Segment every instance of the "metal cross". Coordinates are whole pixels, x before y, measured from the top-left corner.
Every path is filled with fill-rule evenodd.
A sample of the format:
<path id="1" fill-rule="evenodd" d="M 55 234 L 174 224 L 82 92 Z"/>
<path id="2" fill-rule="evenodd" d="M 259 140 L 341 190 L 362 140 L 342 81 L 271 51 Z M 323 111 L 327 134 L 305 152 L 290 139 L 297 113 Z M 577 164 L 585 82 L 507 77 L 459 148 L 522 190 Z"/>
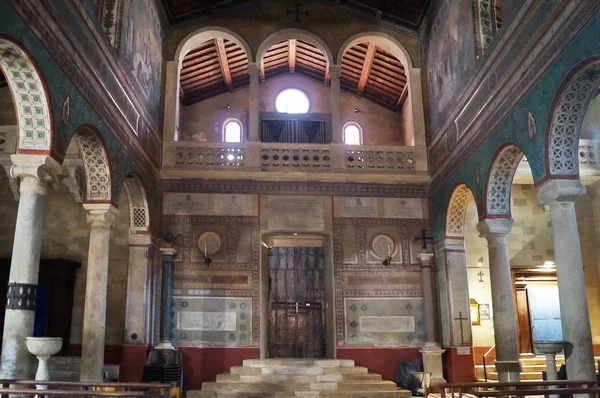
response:
<path id="1" fill-rule="evenodd" d="M 479 282 L 484 282 L 483 279 L 484 274 L 481 270 L 477 275 L 480 277 Z"/>
<path id="2" fill-rule="evenodd" d="M 294 22 L 301 22 L 300 15 L 304 15 L 309 18 L 309 12 L 307 11 L 302 12 L 300 11 L 300 7 L 301 5 L 299 1 L 294 4 L 295 8 L 295 12 L 291 10 L 286 10 L 286 16 L 290 15 L 295 14 L 295 18 Z"/>
<path id="3" fill-rule="evenodd" d="M 464 334 L 463 325 L 463 321 L 467 320 L 468 322 L 468 318 L 463 317 L 462 312 L 463 311 L 459 312 L 459 316 L 458 318 L 454 318 L 454 320 L 459 320 L 460 324 L 461 342 L 462 345 L 464 345 Z"/>
<path id="4" fill-rule="evenodd" d="M 423 247 L 422 245 L 422 249 L 427 249 L 427 241 L 429 240 L 433 241 L 433 236 L 427 236 L 426 233 L 426 229 L 422 229 L 422 235 L 419 237 L 415 237 L 415 241 L 422 241 Z"/>

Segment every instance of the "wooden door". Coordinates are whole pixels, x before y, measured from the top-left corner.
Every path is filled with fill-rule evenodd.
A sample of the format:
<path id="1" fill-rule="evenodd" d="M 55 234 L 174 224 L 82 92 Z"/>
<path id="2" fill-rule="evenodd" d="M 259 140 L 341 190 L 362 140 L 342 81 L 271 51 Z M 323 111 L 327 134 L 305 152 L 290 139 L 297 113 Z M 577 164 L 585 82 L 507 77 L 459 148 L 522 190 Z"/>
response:
<path id="1" fill-rule="evenodd" d="M 529 309 L 529 303 L 527 289 L 525 285 L 515 285 L 517 319 L 519 346 L 519 353 L 534 353 L 533 349 L 531 327 L 531 323 Z"/>
<path id="2" fill-rule="evenodd" d="M 325 357 L 324 302 L 324 252 L 322 247 L 291 247 L 289 248 L 270 248 L 269 253 L 269 299 L 270 309 L 269 342 L 269 357 L 316 358 Z"/>

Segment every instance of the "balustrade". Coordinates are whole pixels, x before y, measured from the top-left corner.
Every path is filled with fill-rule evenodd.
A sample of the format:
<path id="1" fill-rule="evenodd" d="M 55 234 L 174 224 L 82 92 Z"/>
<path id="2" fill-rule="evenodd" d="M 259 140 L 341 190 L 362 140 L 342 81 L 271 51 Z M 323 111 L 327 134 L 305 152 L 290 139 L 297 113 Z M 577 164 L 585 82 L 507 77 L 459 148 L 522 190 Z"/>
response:
<path id="1" fill-rule="evenodd" d="M 345 165 L 348 170 L 381 171 L 390 171 L 415 170 L 416 157 L 416 153 L 412 147 L 396 148 L 384 147 L 376 148 L 365 146 L 355 147 L 346 150 L 346 154 Z"/>
<path id="2" fill-rule="evenodd" d="M 284 144 L 263 144 L 261 148 L 261 165 L 262 169 L 291 168 L 326 169 L 331 169 L 331 158 L 330 147 L 327 145 L 296 145 L 292 146 Z"/>
<path id="3" fill-rule="evenodd" d="M 175 147 L 175 165 L 183 167 L 206 167 L 210 168 L 215 167 L 244 167 L 245 163 L 245 158 L 246 148 L 244 144 L 205 144 L 200 146 L 196 144 L 186 143 L 182 143 L 183 145 Z"/>

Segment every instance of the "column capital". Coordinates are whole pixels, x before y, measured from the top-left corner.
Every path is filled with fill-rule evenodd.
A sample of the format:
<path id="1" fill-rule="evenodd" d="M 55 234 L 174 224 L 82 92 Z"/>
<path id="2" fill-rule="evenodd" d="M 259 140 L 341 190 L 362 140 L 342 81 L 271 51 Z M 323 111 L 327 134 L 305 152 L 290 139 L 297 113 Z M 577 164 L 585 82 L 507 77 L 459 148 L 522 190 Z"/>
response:
<path id="1" fill-rule="evenodd" d="M 114 226 L 118 212 L 117 208 L 111 204 L 84 203 L 83 206 L 87 213 L 87 222 L 90 223 L 92 228 L 96 227 L 99 228 L 111 228 Z"/>
<path id="2" fill-rule="evenodd" d="M 492 218 L 490 219 L 485 219 L 479 222 L 476 227 L 477 231 L 480 233 L 480 237 L 483 237 L 488 239 L 496 237 L 501 238 L 505 237 L 509 234 L 512 229 L 514 223 L 514 219 L 502 218 Z"/>
<path id="3" fill-rule="evenodd" d="M 170 244 L 167 244 L 163 243 L 159 249 L 159 250 L 163 256 L 167 255 L 174 256 L 177 254 L 177 249 Z"/>
<path id="4" fill-rule="evenodd" d="M 20 181 L 19 190 L 21 193 L 32 192 L 42 195 L 47 195 L 47 184 L 55 188 L 58 186 L 58 179 L 62 166 L 54 159 L 46 155 L 35 155 L 13 154 L 11 158 L 12 165 L 10 169 L 10 178 Z"/>
<path id="5" fill-rule="evenodd" d="M 586 188 L 580 180 L 549 180 L 539 187 L 537 188 L 538 194 L 538 201 L 543 204 L 548 204 L 553 201 L 562 202 L 571 202 L 575 200 L 586 193 Z"/>
<path id="6" fill-rule="evenodd" d="M 433 252 L 432 252 L 428 250 L 423 251 L 417 255 L 417 257 L 423 267 L 427 267 L 431 265 L 431 261 L 434 256 Z"/>
<path id="7" fill-rule="evenodd" d="M 256 62 L 249 62 L 248 65 L 248 72 L 252 78 L 253 74 L 254 75 L 258 76 L 260 73 L 260 68 L 261 70 L 260 63 Z"/>
<path id="8" fill-rule="evenodd" d="M 341 69 L 342 69 L 341 65 L 331 65 L 329 69 L 329 72 L 330 76 L 333 75 L 338 75 L 338 77 L 341 73 Z"/>

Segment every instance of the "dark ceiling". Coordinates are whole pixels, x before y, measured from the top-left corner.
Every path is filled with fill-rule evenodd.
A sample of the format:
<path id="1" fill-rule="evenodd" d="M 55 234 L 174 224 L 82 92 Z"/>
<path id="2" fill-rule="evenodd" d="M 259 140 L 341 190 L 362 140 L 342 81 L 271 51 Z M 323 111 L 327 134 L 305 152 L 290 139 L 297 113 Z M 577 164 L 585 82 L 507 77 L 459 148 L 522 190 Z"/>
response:
<path id="1" fill-rule="evenodd" d="M 338 3 L 345 7 L 350 8 L 372 17 L 396 24 L 402 25 L 414 29 L 418 29 L 421 23 L 427 7 L 429 0 L 319 0 L 315 0 L 327 4 L 331 4 Z M 194 18 L 205 15 L 212 15 L 220 11 L 244 3 L 256 0 L 162 0 L 171 23 L 176 24 Z M 290 5 L 295 3 L 290 0 Z"/>

